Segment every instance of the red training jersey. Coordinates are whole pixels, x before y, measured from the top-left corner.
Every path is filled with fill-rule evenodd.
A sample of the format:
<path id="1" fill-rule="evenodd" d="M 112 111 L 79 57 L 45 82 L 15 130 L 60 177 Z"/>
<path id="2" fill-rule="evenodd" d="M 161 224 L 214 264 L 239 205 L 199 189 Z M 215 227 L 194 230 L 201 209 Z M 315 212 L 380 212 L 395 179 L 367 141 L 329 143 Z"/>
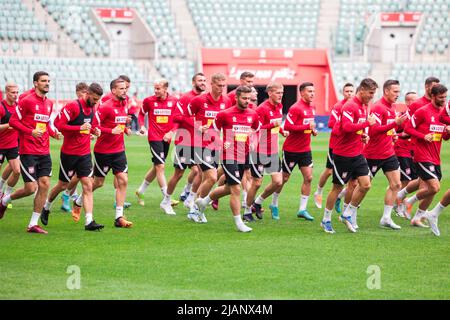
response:
<path id="1" fill-rule="evenodd" d="M 31 94 L 35 93 L 35 88 L 32 88 L 28 90 L 19 95 L 18 101 L 19 103 L 26 97 Z"/>
<path id="2" fill-rule="evenodd" d="M 213 127 L 220 133 L 221 129 L 223 132 L 223 139 L 222 160 L 229 160 L 236 161 L 239 163 L 245 163 L 249 152 L 249 138 L 254 131 L 258 131 L 260 127 L 260 123 L 258 115 L 254 110 L 249 109 L 241 110 L 236 106 L 234 106 L 218 113 L 216 118 L 213 123 Z M 229 148 L 225 148 L 225 143 L 229 144 Z"/>
<path id="3" fill-rule="evenodd" d="M 450 100 L 448 104 L 445 108 L 444 107 L 440 114 L 440 121 L 448 125 L 450 125 Z"/>
<path id="4" fill-rule="evenodd" d="M 10 120 L 10 125 L 18 131 L 19 135 L 19 154 L 40 155 L 46 155 L 50 153 L 49 146 L 49 136 L 55 137 L 56 133 L 52 128 L 49 123 L 53 108 L 53 103 L 46 97 L 40 97 L 35 92 L 26 96 L 18 105 Z M 34 137 L 32 133 L 34 129 L 38 129 L 44 133 L 41 137 Z"/>
<path id="5" fill-rule="evenodd" d="M 332 150 L 336 142 L 339 126 L 340 125 L 336 125 L 340 120 L 341 110 L 344 104 L 346 103 L 347 99 L 343 99 L 335 104 L 332 109 L 329 119 L 328 124 L 328 128 L 332 129 L 331 131 L 329 143 L 329 146 Z"/>
<path id="6" fill-rule="evenodd" d="M 277 154 L 279 151 L 279 136 L 280 132 L 282 133 L 281 125 L 282 117 L 282 113 L 283 107 L 281 103 L 275 105 L 271 103 L 269 98 L 257 107 L 256 111 L 259 117 L 259 121 L 261 122 L 261 129 L 259 133 L 259 142 L 257 148 L 257 153 L 262 154 L 268 155 Z M 278 122 L 280 125 L 274 128 L 274 122 Z"/>
<path id="7" fill-rule="evenodd" d="M 314 106 L 308 104 L 301 99 L 293 105 L 289 109 L 283 129 L 289 132 L 289 135 L 283 145 L 283 150 L 289 152 L 301 153 L 311 151 L 311 136 L 312 132 L 310 124 L 314 123 L 315 111 Z"/>
<path id="8" fill-rule="evenodd" d="M 233 105 L 233 106 L 237 104 L 236 97 L 236 92 L 237 88 L 233 90 L 228 93 L 227 95 L 230 100 L 231 105 Z"/>
<path id="9" fill-rule="evenodd" d="M 18 133 L 15 129 L 10 126 L 9 128 L 0 132 L 0 149 L 9 149 L 18 147 Z M 17 103 L 12 104 L 14 105 L 9 105 L 6 100 L 2 100 L 0 104 L 0 124 L 5 124 L 9 123 L 10 118 L 15 111 L 16 107 L 17 107 Z"/>
<path id="10" fill-rule="evenodd" d="M 122 152 L 125 150 L 124 135 L 124 131 L 127 130 L 126 125 L 128 112 L 125 99 L 124 101 L 120 101 L 115 98 L 108 100 L 102 105 L 98 109 L 95 115 L 93 123 L 93 128 L 97 127 L 100 129 L 101 133 L 100 137 L 98 138 L 94 147 L 94 152 L 105 154 L 109 154 Z M 113 134 L 112 129 L 118 126 L 123 130 L 120 134 Z"/>
<path id="11" fill-rule="evenodd" d="M 174 141 L 175 145 L 190 146 L 194 146 L 194 118 L 189 115 L 188 106 L 193 99 L 201 94 L 200 94 L 193 90 L 191 90 L 181 96 L 177 104 L 177 107 L 174 111 L 173 120 L 178 126 L 176 133 L 175 139 Z"/>
<path id="12" fill-rule="evenodd" d="M 142 107 L 139 114 L 138 120 L 140 125 L 144 125 L 145 114 L 148 114 L 148 141 L 163 141 L 163 136 L 174 128 L 173 117 L 173 112 L 176 108 L 177 102 L 177 98 L 168 94 L 164 100 L 153 95 L 144 99 Z"/>
<path id="13" fill-rule="evenodd" d="M 91 153 L 90 147 L 91 143 L 90 135 L 93 130 L 81 130 L 81 126 L 85 123 L 92 123 L 94 112 L 94 108 L 88 106 L 85 100 L 79 99 L 69 103 L 62 108 L 54 123 L 56 128 L 64 135 L 63 143 L 60 151 L 65 154 L 83 156 Z"/>
<path id="14" fill-rule="evenodd" d="M 442 140 L 448 140 L 450 137 L 446 130 L 446 125 L 439 120 L 440 110 L 431 103 L 416 111 L 410 121 L 405 127 L 405 131 L 416 138 L 414 146 L 414 162 L 428 162 L 436 165 L 440 165 L 440 152 Z M 428 134 L 432 134 L 433 138 L 432 142 L 428 142 L 423 138 Z"/>

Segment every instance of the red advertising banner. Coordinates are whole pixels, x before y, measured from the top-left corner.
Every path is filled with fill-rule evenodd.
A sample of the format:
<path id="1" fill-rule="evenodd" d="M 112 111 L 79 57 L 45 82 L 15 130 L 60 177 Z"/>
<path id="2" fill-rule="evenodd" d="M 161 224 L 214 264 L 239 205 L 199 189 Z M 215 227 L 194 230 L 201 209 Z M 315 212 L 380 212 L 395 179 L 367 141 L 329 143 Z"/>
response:
<path id="1" fill-rule="evenodd" d="M 105 21 L 127 22 L 130 23 L 132 22 L 134 18 L 134 14 L 132 10 L 128 9 L 106 8 L 96 8 L 96 11 L 100 18 Z"/>
<path id="2" fill-rule="evenodd" d="M 417 12 L 412 12 L 398 13 L 392 12 L 390 13 L 380 13 L 380 18 L 383 25 L 387 24 L 388 25 L 417 25 L 419 22 L 421 18 L 422 14 Z"/>

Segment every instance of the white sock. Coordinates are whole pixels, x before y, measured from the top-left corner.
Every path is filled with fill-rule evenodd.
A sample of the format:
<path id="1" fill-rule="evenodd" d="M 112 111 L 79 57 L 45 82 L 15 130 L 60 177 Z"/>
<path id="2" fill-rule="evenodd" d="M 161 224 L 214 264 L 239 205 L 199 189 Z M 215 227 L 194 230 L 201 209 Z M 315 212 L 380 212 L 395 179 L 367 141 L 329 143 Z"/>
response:
<path id="1" fill-rule="evenodd" d="M 50 210 L 52 206 L 52 202 L 51 202 L 47 199 L 45 203 L 44 208 L 46 210 Z"/>
<path id="2" fill-rule="evenodd" d="M 4 189 L 3 188 L 5 184 L 5 183 L 7 181 L 2 178 L 0 178 L 0 191 Z"/>
<path id="3" fill-rule="evenodd" d="M 252 211 L 251 206 L 246 206 L 245 209 L 244 214 L 252 214 Z"/>
<path id="4" fill-rule="evenodd" d="M 331 221 L 332 211 L 333 210 L 329 210 L 326 208 L 325 207 L 323 221 L 327 222 L 330 221 Z"/>
<path id="5" fill-rule="evenodd" d="M 81 207 L 83 204 L 83 202 L 82 195 L 79 195 L 75 202 L 77 205 Z"/>
<path id="6" fill-rule="evenodd" d="M 415 215 L 414 214 L 413 220 L 420 220 L 425 214 L 427 212 L 418 208 Z"/>
<path id="7" fill-rule="evenodd" d="M 117 206 L 116 209 L 116 219 L 117 219 L 123 216 L 123 207 L 121 206 L 122 207 Z"/>
<path id="8" fill-rule="evenodd" d="M 184 186 L 184 193 L 186 193 L 186 194 L 191 192 L 192 186 L 193 185 L 189 183 L 185 183 L 187 184 Z"/>
<path id="9" fill-rule="evenodd" d="M 171 195 L 170 195 L 166 193 L 164 197 L 163 202 L 168 203 L 170 204 L 171 202 Z"/>
<path id="10" fill-rule="evenodd" d="M 301 211 L 306 210 L 307 206 L 307 201 L 308 203 L 309 196 L 307 196 L 301 195 L 300 200 L 300 206 L 299 211 Z"/>
<path id="11" fill-rule="evenodd" d="M 87 213 L 85 214 L 86 220 L 86 221 L 85 225 L 89 225 L 93 220 L 93 214 L 91 213 Z"/>
<path id="12" fill-rule="evenodd" d="M 194 201 L 197 195 L 197 194 L 198 193 L 190 192 L 186 200 L 188 202 Z"/>
<path id="13" fill-rule="evenodd" d="M 406 201 L 407 203 L 413 205 L 416 201 L 417 203 L 418 199 L 416 195 L 414 195 L 411 197 L 406 199 Z"/>
<path id="14" fill-rule="evenodd" d="M 278 205 L 279 193 L 275 193 L 275 191 L 272 196 L 272 204 L 274 207 L 278 207 Z"/>
<path id="15" fill-rule="evenodd" d="M 235 221 L 236 226 L 243 225 L 245 225 L 243 221 L 242 220 L 241 215 L 236 215 L 238 216 L 233 216 Z"/>
<path id="16" fill-rule="evenodd" d="M 148 181 L 144 179 L 141 185 L 138 190 L 139 195 L 140 194 L 144 194 L 150 183 L 149 181 L 148 183 Z"/>
<path id="17" fill-rule="evenodd" d="M 319 186 L 317 188 L 316 194 L 321 195 L 322 195 L 323 191 L 323 188 Z"/>
<path id="18" fill-rule="evenodd" d="M 407 194 L 406 188 L 406 187 L 402 189 L 397 193 L 397 199 L 402 200 L 405 198 L 408 193 Z"/>
<path id="19" fill-rule="evenodd" d="M 206 204 L 210 204 L 212 201 L 209 195 L 206 196 L 206 197 L 201 200 Z"/>
<path id="20" fill-rule="evenodd" d="M 13 191 L 13 187 L 12 187 L 8 185 L 7 186 L 5 192 L 6 195 L 10 195 Z"/>
<path id="21" fill-rule="evenodd" d="M 261 195 L 257 197 L 255 201 L 256 204 L 262 205 L 264 200 L 265 200 Z"/>
<path id="22" fill-rule="evenodd" d="M 8 194 L 4 196 L 2 200 L 2 205 L 6 206 L 10 201 L 11 203 L 11 198 L 9 194 Z"/>
<path id="23" fill-rule="evenodd" d="M 391 220 L 391 215 L 393 208 L 393 206 L 385 205 L 384 204 L 384 208 L 383 219 L 390 220 Z"/>
<path id="24" fill-rule="evenodd" d="M 167 195 L 167 186 L 165 186 L 160 189 L 164 197 Z"/>
<path id="25" fill-rule="evenodd" d="M 347 192 L 347 187 L 346 187 L 339 193 L 338 198 L 341 199 L 344 197 L 345 197 L 345 196 Z"/>
<path id="26" fill-rule="evenodd" d="M 352 225 L 355 226 L 357 225 L 357 207 L 356 210 L 352 211 L 352 215 L 351 217 L 352 221 Z"/>
<path id="27" fill-rule="evenodd" d="M 443 211 L 445 207 L 439 202 L 429 213 L 429 215 L 434 216 L 432 217 L 438 218 L 441 212 Z"/>
<path id="28" fill-rule="evenodd" d="M 347 208 L 349 204 L 345 203 L 343 204 L 343 208 L 342 213 L 343 211 L 344 213 Z"/>
<path id="29" fill-rule="evenodd" d="M 30 222 L 28 227 L 32 227 L 33 226 L 38 225 L 38 221 L 40 217 L 40 214 L 36 212 L 33 212 L 31 217 Z"/>
<path id="30" fill-rule="evenodd" d="M 354 211 L 355 213 L 357 209 L 357 207 L 352 206 L 354 205 L 349 204 L 347 208 L 345 210 L 343 214 L 344 217 L 350 217 L 354 215 Z"/>
<path id="31" fill-rule="evenodd" d="M 247 191 L 243 191 L 242 204 L 244 204 L 245 206 L 246 202 L 247 196 Z"/>

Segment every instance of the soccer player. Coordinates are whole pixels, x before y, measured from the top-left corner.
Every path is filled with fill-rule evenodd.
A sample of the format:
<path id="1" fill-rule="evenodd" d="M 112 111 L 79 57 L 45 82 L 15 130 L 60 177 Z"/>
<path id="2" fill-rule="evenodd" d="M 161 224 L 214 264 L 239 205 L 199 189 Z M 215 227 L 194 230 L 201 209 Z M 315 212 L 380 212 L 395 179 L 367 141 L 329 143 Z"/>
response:
<path id="1" fill-rule="evenodd" d="M 25 186 L 9 195 L 3 197 L 0 203 L 0 217 L 3 216 L 8 204 L 11 200 L 16 200 L 36 193 L 34 200 L 33 213 L 26 232 L 45 234 L 49 233 L 38 225 L 38 221 L 46 199 L 50 184 L 50 178 L 52 167 L 49 144 L 49 135 L 56 139 L 60 139 L 61 135 L 58 131 L 53 129 L 49 124 L 50 117 L 52 113 L 53 103 L 46 96 L 49 91 L 50 83 L 50 78 L 47 72 L 40 71 L 33 74 L 33 80 L 35 92 L 28 95 L 20 102 L 10 119 L 10 125 L 18 131 L 19 135 L 19 148 L 21 171 Z"/>
<path id="2" fill-rule="evenodd" d="M 397 193 L 400 189 L 401 185 L 400 179 L 399 162 L 395 155 L 393 138 L 396 134 L 396 130 L 407 119 L 407 115 L 396 116 L 396 113 L 394 104 L 397 100 L 400 94 L 400 84 L 398 80 L 387 80 L 383 86 L 383 97 L 371 107 L 371 113 L 376 119 L 375 124 L 370 127 L 368 132 L 370 139 L 364 150 L 364 155 L 367 161 L 373 179 L 381 168 L 389 183 L 389 185 L 385 195 L 383 216 L 380 221 L 380 225 L 389 228 L 397 230 L 402 228 L 394 223 L 391 216 Z"/>
<path id="3" fill-rule="evenodd" d="M 358 183 L 352 194 L 352 198 L 349 205 L 345 209 L 341 216 L 341 220 L 351 232 L 356 232 L 352 222 L 352 216 L 356 217 L 358 207 L 371 186 L 370 177 L 370 173 L 367 162 L 362 154 L 364 139 L 364 129 L 375 124 L 376 119 L 373 115 L 367 116 L 367 106 L 373 98 L 378 87 L 377 83 L 373 80 L 369 78 L 362 80 L 358 88 L 356 95 L 345 104 L 342 108 L 340 126 L 336 142 L 333 149 L 333 159 L 334 163 L 333 172 L 333 186 L 327 198 L 323 219 L 321 225 L 325 232 L 330 233 L 335 233 L 331 223 L 331 214 L 338 195 L 342 190 L 344 185 L 351 179 L 357 179 Z"/>
<path id="4" fill-rule="evenodd" d="M 411 136 L 404 132 L 404 128 L 405 122 L 401 127 L 401 132 L 399 132 L 397 141 L 395 141 L 394 148 L 395 153 L 398 159 L 400 165 L 401 181 L 401 190 L 407 187 L 408 183 L 417 179 L 418 179 L 417 173 L 414 165 L 412 156 L 413 146 Z M 408 218 L 407 214 L 408 214 L 404 207 L 403 201 L 399 201 L 396 197 L 397 203 L 398 204 L 394 205 L 394 209 L 400 217 Z M 405 96 L 405 103 L 408 109 L 413 101 L 417 100 L 418 96 L 415 92 L 408 92 Z"/>
<path id="5" fill-rule="evenodd" d="M 428 77 L 425 81 L 425 92 L 424 96 L 413 102 L 409 107 L 407 111 L 408 117 L 410 120 L 416 111 L 431 102 L 431 90 L 433 86 L 440 83 L 439 79 L 435 77 Z M 418 190 L 420 181 L 417 179 L 412 181 L 405 187 L 398 192 L 397 197 L 398 201 L 403 201 L 404 206 L 399 206 L 399 209 L 406 208 L 406 211 L 400 214 L 409 218 L 414 203 L 416 198 L 412 197 L 405 199 L 408 194 Z M 415 144 L 415 139 L 416 138 L 412 137 L 412 143 Z"/>
<path id="6" fill-rule="evenodd" d="M 14 113 L 17 106 L 17 99 L 19 90 L 17 85 L 13 83 L 7 83 L 5 87 L 5 99 L 0 101 L 0 169 L 6 158 L 8 160 L 8 164 L 3 172 L 0 182 L 0 196 L 4 195 L 10 195 L 20 176 L 20 165 L 18 149 L 18 132 L 10 126 L 9 121 L 12 114 Z M 6 183 L 6 189 L 4 189 Z"/>
<path id="7" fill-rule="evenodd" d="M 228 97 L 222 93 L 226 87 L 226 75 L 219 73 L 211 75 L 211 92 L 201 95 L 193 99 L 188 107 L 189 115 L 195 119 L 194 126 L 194 136 L 195 150 L 194 154 L 196 163 L 200 166 L 202 177 L 202 181 L 198 191 L 198 200 L 207 196 L 216 182 L 217 182 L 219 157 L 220 147 L 221 149 L 219 133 L 211 127 L 218 113 L 231 107 L 231 103 Z M 208 223 L 203 211 L 200 211 L 199 218 L 199 222 L 204 223 Z"/>
<path id="8" fill-rule="evenodd" d="M 327 157 L 326 167 L 320 176 L 318 186 L 316 191 L 314 194 L 314 201 L 317 208 L 322 209 L 322 199 L 323 189 L 328 179 L 332 175 L 333 165 L 333 155 L 332 151 L 336 140 L 336 132 L 339 126 L 334 127 L 338 121 L 339 123 L 342 106 L 350 99 L 354 96 L 354 86 L 350 83 L 346 83 L 343 88 L 342 94 L 344 98 L 333 106 L 329 120 L 328 124 L 328 128 L 332 129 L 331 131 L 329 143 L 329 151 Z M 340 201 L 341 197 L 345 195 L 344 191 L 338 198 L 335 207 L 339 214 L 340 212 Z M 345 191 L 348 189 L 344 188 L 344 189 Z"/>
<path id="9" fill-rule="evenodd" d="M 279 156 L 279 141 L 278 137 L 280 133 L 287 137 L 288 132 L 281 130 L 283 104 L 281 103 L 284 91 L 283 84 L 272 82 L 267 85 L 266 90 L 268 94 L 268 99 L 258 106 L 256 110 L 261 124 L 261 130 L 259 133 L 256 150 L 251 153 L 250 158 L 252 181 L 247 196 L 247 203 L 243 219 L 250 222 L 254 220 L 252 214 L 252 206 L 254 207 L 257 218 L 262 220 L 262 205 L 264 200 L 273 194 L 273 199 L 270 207 L 273 219 L 279 220 L 278 200 L 279 194 L 275 192 L 280 189 L 283 182 L 283 178 L 281 170 L 281 162 Z M 271 182 L 264 190 L 262 194 L 258 196 L 254 202 L 256 194 L 262 183 L 263 179 L 264 171 L 271 175 Z"/>
<path id="10" fill-rule="evenodd" d="M 64 139 L 60 155 L 60 166 L 59 179 L 57 183 L 50 192 L 41 213 L 41 222 L 47 226 L 52 203 L 61 192 L 66 189 L 76 173 L 77 180 L 81 181 L 83 192 L 83 205 L 86 217 L 85 230 L 92 231 L 101 229 L 105 226 L 96 223 L 93 216 L 92 171 L 93 171 L 91 153 L 91 139 L 90 135 L 93 134 L 98 137 L 101 131 L 97 128 L 93 129 L 92 124 L 94 113 L 94 107 L 101 98 L 103 91 L 102 87 L 96 83 L 92 83 L 88 88 L 85 98 L 78 99 L 69 103 L 60 111 L 59 115 L 55 120 L 55 127 L 64 135 Z M 77 221 L 79 216 L 74 216 Z"/>
<path id="11" fill-rule="evenodd" d="M 226 177 L 226 184 L 215 189 L 205 198 L 195 200 L 200 212 L 204 212 L 206 207 L 211 201 L 225 196 L 230 195 L 230 206 L 237 229 L 241 232 L 250 232 L 252 228 L 247 227 L 242 220 L 240 213 L 240 189 L 242 175 L 249 151 L 249 136 L 254 132 L 259 131 L 260 125 L 258 114 L 254 110 L 248 109 L 251 93 L 251 88 L 246 86 L 239 86 L 236 91 L 237 105 L 218 113 L 213 124 L 215 130 L 223 132 L 222 166 Z"/>
<path id="12" fill-rule="evenodd" d="M 206 83 L 207 79 L 203 73 L 196 73 L 192 79 L 192 90 L 181 96 L 178 102 L 177 107 L 174 111 L 173 120 L 178 127 L 174 141 L 175 145 L 175 155 L 174 164 L 175 170 L 173 176 L 169 179 L 168 186 L 168 193 L 171 194 L 173 193 L 177 184 L 184 174 L 186 169 L 190 167 L 190 172 L 186 183 L 180 196 L 180 199 L 189 210 L 193 210 L 194 201 L 196 197 L 198 188 L 201 182 L 201 177 L 199 168 L 195 165 L 194 154 L 194 143 L 193 120 L 190 116 L 187 108 L 192 99 L 202 94 L 206 91 Z"/>
<path id="13" fill-rule="evenodd" d="M 283 160 L 282 164 L 283 178 L 283 185 L 288 181 L 293 169 L 298 165 L 303 177 L 303 182 L 301 187 L 300 202 L 299 210 L 297 216 L 312 222 L 314 219 L 307 210 L 307 204 L 311 190 L 311 185 L 313 170 L 313 165 L 311 149 L 311 135 L 317 136 L 315 121 L 315 108 L 312 104 L 315 96 L 315 91 L 314 84 L 310 82 L 306 82 L 301 84 L 299 88 L 301 99 L 290 107 L 283 129 L 290 133 L 283 145 Z M 282 185 L 276 193 L 281 193 Z"/>
<path id="14" fill-rule="evenodd" d="M 154 81 L 154 95 L 144 99 L 142 107 L 138 117 L 141 133 L 145 133 L 147 129 L 145 126 L 144 118 L 147 113 L 148 117 L 148 139 L 152 156 L 153 166 L 148 170 L 140 187 L 136 193 L 138 199 L 142 199 L 146 189 L 152 181 L 156 178 L 160 187 L 163 196 L 163 200 L 160 204 L 160 208 L 168 215 L 176 215 L 171 205 L 171 194 L 167 190 L 167 184 L 165 176 L 165 163 L 168 153 L 172 137 L 175 130 L 173 122 L 173 111 L 177 106 L 177 98 L 168 93 L 168 89 L 169 85 L 168 81 L 164 79 Z"/>
<path id="15" fill-rule="evenodd" d="M 115 213 L 116 211 L 114 226 L 120 228 L 127 228 L 132 227 L 132 223 L 123 215 L 124 204 L 128 182 L 128 167 L 125 149 L 124 134 L 131 135 L 131 130 L 126 127 L 128 117 L 128 113 L 126 101 L 126 94 L 127 90 L 125 81 L 121 79 L 114 79 L 111 84 L 113 98 L 108 100 L 99 107 L 94 117 L 93 128 L 97 128 L 101 131 L 101 135 L 97 140 L 94 147 L 94 174 L 93 191 L 103 186 L 107 174 L 112 169 L 115 179 L 115 184 L 116 190 L 115 194 L 116 204 Z M 74 210 L 79 209 L 72 215 L 78 215 L 83 204 L 83 195 L 80 195 L 74 203 Z"/>
<path id="16" fill-rule="evenodd" d="M 255 75 L 252 72 L 246 71 L 240 74 L 240 86 L 244 86 L 253 87 Z M 238 89 L 235 89 L 227 94 L 227 95 L 231 102 L 231 105 L 236 105 L 236 90 Z"/>
<path id="17" fill-rule="evenodd" d="M 431 90 L 431 103 L 417 110 L 412 117 L 410 122 L 406 123 L 405 132 L 416 138 L 414 148 L 414 160 L 420 180 L 420 184 L 418 192 L 412 198 L 420 203 L 415 215 L 411 221 L 411 225 L 423 227 L 424 226 L 420 221 L 425 214 L 435 195 L 440 190 L 440 181 L 442 176 L 440 164 L 440 152 L 442 141 L 450 139 L 450 127 L 440 121 L 440 115 L 442 108 L 445 108 L 447 95 L 447 88 L 440 84 L 435 84 Z"/>

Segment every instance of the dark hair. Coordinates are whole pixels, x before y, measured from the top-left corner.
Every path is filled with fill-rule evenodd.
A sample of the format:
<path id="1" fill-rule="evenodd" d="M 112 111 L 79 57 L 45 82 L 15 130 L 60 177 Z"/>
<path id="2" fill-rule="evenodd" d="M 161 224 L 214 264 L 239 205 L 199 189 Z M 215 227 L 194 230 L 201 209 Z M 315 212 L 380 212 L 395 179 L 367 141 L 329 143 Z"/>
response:
<path id="1" fill-rule="evenodd" d="M 351 83 L 347 83 L 343 86 L 343 90 L 345 90 L 346 87 L 353 87 L 355 86 Z"/>
<path id="2" fill-rule="evenodd" d="M 431 96 L 436 96 L 447 92 L 448 90 L 445 86 L 440 84 L 437 84 L 433 86 L 431 90 Z"/>
<path id="3" fill-rule="evenodd" d="M 102 96 L 103 94 L 103 90 L 100 84 L 96 83 L 91 83 L 89 86 L 88 90 L 92 93 L 99 95 L 97 96 Z"/>
<path id="4" fill-rule="evenodd" d="M 299 91 L 302 92 L 306 87 L 310 86 L 314 86 L 314 84 L 310 82 L 305 82 L 301 84 L 299 88 Z"/>
<path id="5" fill-rule="evenodd" d="M 412 91 L 408 92 L 405 94 L 405 100 L 407 96 L 411 94 L 418 94 L 416 92 Z"/>
<path id="6" fill-rule="evenodd" d="M 246 71 L 242 73 L 241 72 L 240 79 L 243 80 L 247 78 L 252 78 L 256 76 L 253 73 Z"/>
<path id="7" fill-rule="evenodd" d="M 390 86 L 396 85 L 400 85 L 400 82 L 398 80 L 394 80 L 390 79 L 390 80 L 385 81 L 383 85 L 383 94 L 385 90 L 388 90 L 392 87 Z"/>
<path id="8" fill-rule="evenodd" d="M 440 83 L 440 80 L 438 78 L 431 76 L 432 77 L 428 77 L 425 81 L 425 85 L 427 86 L 432 84 L 433 83 Z"/>
<path id="9" fill-rule="evenodd" d="M 84 82 L 80 82 L 76 84 L 76 92 L 80 92 L 81 91 L 86 90 L 88 89 L 88 85 Z"/>
<path id="10" fill-rule="evenodd" d="M 203 73 L 199 72 L 200 73 L 196 73 L 192 78 L 192 82 L 194 82 L 198 76 L 205 76 Z"/>
<path id="11" fill-rule="evenodd" d="M 359 86 L 359 90 L 374 90 L 378 88 L 378 84 L 372 79 L 370 78 L 366 78 L 362 80 Z"/>
<path id="12" fill-rule="evenodd" d="M 47 72 L 43 71 L 39 71 L 35 73 L 34 72 L 33 78 L 33 82 L 38 81 L 39 81 L 40 77 L 43 76 L 49 76 L 49 74 Z"/>
<path id="13" fill-rule="evenodd" d="M 247 86 L 239 86 L 236 90 L 236 97 L 240 97 L 242 93 L 250 93 L 252 92 L 251 87 Z"/>
<path id="14" fill-rule="evenodd" d="M 110 90 L 114 89 L 117 85 L 119 83 L 125 82 L 125 80 L 121 78 L 117 78 L 117 79 L 112 80 L 110 84 Z"/>
<path id="15" fill-rule="evenodd" d="M 125 81 L 126 82 L 131 83 L 131 81 L 129 77 L 125 75 L 119 75 L 118 79 L 121 79 Z"/>

